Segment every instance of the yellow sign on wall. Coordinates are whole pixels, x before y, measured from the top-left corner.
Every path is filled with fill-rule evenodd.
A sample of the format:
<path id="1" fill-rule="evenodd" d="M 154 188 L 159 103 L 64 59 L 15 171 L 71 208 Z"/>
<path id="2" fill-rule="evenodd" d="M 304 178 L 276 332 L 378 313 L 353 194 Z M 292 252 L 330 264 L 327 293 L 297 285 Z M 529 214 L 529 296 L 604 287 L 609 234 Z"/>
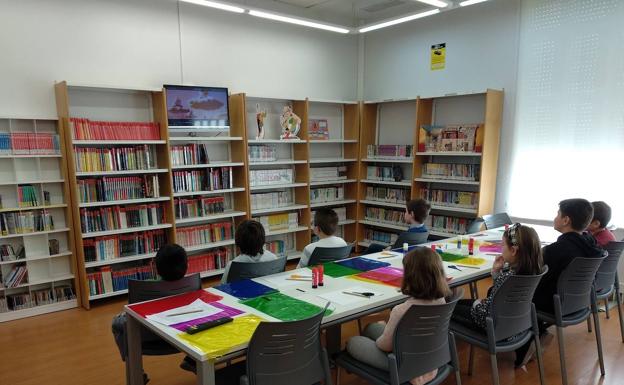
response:
<path id="1" fill-rule="evenodd" d="M 441 70 L 445 68 L 446 47 L 446 43 L 442 43 L 440 44 L 436 44 L 431 46 L 431 70 Z"/>

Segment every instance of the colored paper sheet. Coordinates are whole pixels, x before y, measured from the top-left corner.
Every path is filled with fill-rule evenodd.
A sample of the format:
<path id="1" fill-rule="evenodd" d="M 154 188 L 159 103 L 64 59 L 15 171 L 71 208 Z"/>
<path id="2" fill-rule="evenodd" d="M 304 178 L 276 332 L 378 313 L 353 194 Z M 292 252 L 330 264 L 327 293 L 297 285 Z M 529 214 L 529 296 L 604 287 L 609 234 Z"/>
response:
<path id="1" fill-rule="evenodd" d="M 335 262 L 337 264 L 354 269 L 361 271 L 368 271 L 388 266 L 390 266 L 390 263 L 378 261 L 366 258 L 359 257 L 349 259 Z"/>
<path id="2" fill-rule="evenodd" d="M 480 266 L 486 263 L 485 259 L 476 257 L 466 257 L 453 261 L 457 264 L 475 266 Z"/>
<path id="3" fill-rule="evenodd" d="M 253 298 L 267 294 L 272 293 L 278 291 L 249 279 L 244 279 L 237 281 L 213 287 L 218 290 L 231 295 L 240 299 L 248 299 Z"/>
<path id="4" fill-rule="evenodd" d="M 145 317 L 148 315 L 159 313 L 168 310 L 188 305 L 198 299 L 200 299 L 206 303 L 210 303 L 222 299 L 222 297 L 208 292 L 204 290 L 195 291 L 178 295 L 164 298 L 153 301 L 131 305 L 128 307 L 141 316 Z"/>
<path id="5" fill-rule="evenodd" d="M 349 267 L 343 266 L 334 262 L 332 262 L 323 264 L 324 271 L 324 275 L 327 275 L 333 278 L 337 278 L 357 274 L 361 272 L 361 271 Z M 311 265 L 309 268 L 312 269 Z"/>
<path id="6" fill-rule="evenodd" d="M 456 262 L 461 259 L 465 258 L 465 256 L 460 254 L 454 254 L 447 252 L 442 252 L 438 251 L 438 253 L 441 257 L 443 261 L 450 262 Z"/>
<path id="7" fill-rule="evenodd" d="M 502 243 L 486 242 L 483 243 L 483 244 L 479 246 L 479 251 L 481 252 L 502 253 Z"/>
<path id="8" fill-rule="evenodd" d="M 283 294 L 278 292 L 251 299 L 239 301 L 244 305 L 249 306 L 270 316 L 285 321 L 294 321 L 308 318 L 313 316 L 322 311 L 321 307 L 300 300 Z M 331 314 L 331 310 L 327 310 L 326 315 Z"/>
<path id="9" fill-rule="evenodd" d="M 403 272 L 402 269 L 391 267 L 382 268 L 358 274 L 351 277 L 358 279 L 373 281 L 373 282 L 392 286 L 396 287 L 400 287 L 402 283 Z"/>
<path id="10" fill-rule="evenodd" d="M 191 335 L 184 333 L 178 335 L 181 339 L 187 341 L 193 346 L 201 350 L 207 355 L 210 360 L 228 353 L 235 347 L 249 342 L 254 332 L 259 324 L 263 319 L 254 315 L 247 315 L 235 318 L 232 322 L 228 323 Z"/>
<path id="11" fill-rule="evenodd" d="M 215 320 L 226 317 L 234 318 L 234 317 L 244 313 L 242 310 L 236 309 L 223 304 L 219 302 L 214 302 L 209 303 L 214 307 L 221 309 L 220 312 L 210 316 L 194 319 L 189 321 L 171 325 L 170 326 L 178 330 L 183 331 L 187 329 L 188 327 Z"/>

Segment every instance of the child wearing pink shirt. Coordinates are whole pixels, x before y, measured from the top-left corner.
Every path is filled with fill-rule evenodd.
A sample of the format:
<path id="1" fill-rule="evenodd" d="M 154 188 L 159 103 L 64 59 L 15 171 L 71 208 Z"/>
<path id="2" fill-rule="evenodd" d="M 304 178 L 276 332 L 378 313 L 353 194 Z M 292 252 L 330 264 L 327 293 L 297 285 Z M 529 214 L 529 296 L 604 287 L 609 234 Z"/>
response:
<path id="1" fill-rule="evenodd" d="M 604 201 L 591 202 L 594 210 L 593 218 L 586 230 L 596 239 L 596 244 L 603 249 L 608 243 L 616 240 L 612 232 L 606 228 L 606 227 L 611 219 L 611 208 Z"/>

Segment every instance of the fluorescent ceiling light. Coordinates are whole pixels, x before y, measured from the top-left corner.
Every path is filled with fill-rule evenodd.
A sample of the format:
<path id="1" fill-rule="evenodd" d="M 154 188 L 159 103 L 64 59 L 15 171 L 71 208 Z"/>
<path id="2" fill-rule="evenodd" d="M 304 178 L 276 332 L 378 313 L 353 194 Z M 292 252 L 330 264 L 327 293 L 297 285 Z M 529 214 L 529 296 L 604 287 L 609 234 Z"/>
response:
<path id="1" fill-rule="evenodd" d="M 238 13 L 244 13 L 245 9 L 217 2 L 210 1 L 206 0 L 179 0 L 181 1 L 194 4 L 199 5 L 215 8 L 227 11 Z"/>
<path id="2" fill-rule="evenodd" d="M 326 30 L 334 32 L 341 33 L 345 34 L 350 32 L 348 29 L 336 27 L 328 25 L 310 21 L 283 16 L 275 14 L 252 10 L 250 10 L 249 13 L 250 15 L 267 19 L 300 25 L 315 28 Z"/>
<path id="3" fill-rule="evenodd" d="M 486 0 L 467 0 L 459 3 L 460 6 L 467 6 L 483 2 L 488 1 Z"/>
<path id="4" fill-rule="evenodd" d="M 443 8 L 448 6 L 449 4 L 443 1 L 437 0 L 416 0 L 416 1 L 430 5 Z"/>
<path id="5" fill-rule="evenodd" d="M 359 29 L 359 33 L 364 33 L 370 31 L 398 24 L 417 19 L 425 17 L 439 13 L 441 11 L 438 9 L 428 11 L 401 18 L 392 20 L 378 24 L 366 27 Z"/>

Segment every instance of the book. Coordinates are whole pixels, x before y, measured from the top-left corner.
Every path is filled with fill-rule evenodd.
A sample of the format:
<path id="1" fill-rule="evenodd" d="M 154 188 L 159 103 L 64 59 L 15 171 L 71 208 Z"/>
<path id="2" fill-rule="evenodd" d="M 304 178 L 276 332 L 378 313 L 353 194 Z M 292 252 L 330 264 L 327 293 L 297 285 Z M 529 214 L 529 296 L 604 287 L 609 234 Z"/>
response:
<path id="1" fill-rule="evenodd" d="M 367 157 L 370 159 L 390 159 L 388 160 L 397 159 L 395 160 L 410 159 L 413 155 L 413 145 L 367 145 Z"/>
<path id="2" fill-rule="evenodd" d="M 177 243 L 184 247 L 204 245 L 206 244 L 233 239 L 233 230 L 231 222 L 219 222 L 207 224 L 176 228 L 176 235 Z"/>
<path id="3" fill-rule="evenodd" d="M 59 242 L 57 239 L 49 239 L 48 242 L 49 250 L 49 254 L 51 255 L 55 255 L 60 253 Z"/>
<path id="4" fill-rule="evenodd" d="M 449 125 L 445 126 L 435 125 L 423 125 L 420 129 L 418 150 L 422 152 L 481 152 L 481 147 L 476 144 L 477 132 L 481 125 L 478 124 L 464 124 L 460 125 Z"/>
<path id="5" fill-rule="evenodd" d="M 174 210 L 176 219 L 190 218 L 194 218 L 207 216 L 225 212 L 226 207 L 225 202 L 225 196 L 218 196 L 216 197 L 179 198 L 174 198 Z"/>
<path id="6" fill-rule="evenodd" d="M 311 203 L 330 202 L 344 200 L 344 187 L 340 186 L 335 187 L 317 188 L 310 189 L 310 199 Z"/>
<path id="7" fill-rule="evenodd" d="M 310 181 L 317 181 L 338 180 L 347 179 L 347 166 L 331 166 L 329 167 L 311 167 L 309 171 L 310 171 Z"/>
<path id="8" fill-rule="evenodd" d="M 142 176 L 110 177 L 78 179 L 78 186 L 80 202 L 82 203 L 137 199 L 150 198 L 156 198 L 160 197 L 160 185 L 158 175 L 144 175 Z"/>
<path id="9" fill-rule="evenodd" d="M 248 147 L 249 160 L 251 163 L 256 162 L 269 162 L 278 160 L 277 149 L 277 145 L 273 144 L 250 144 Z"/>
<path id="10" fill-rule="evenodd" d="M 76 172 L 92 172 L 115 171 L 148 170 L 157 168 L 155 146 L 145 145 L 137 145 L 139 146 L 101 148 L 81 147 L 74 147 L 74 152 Z"/>
<path id="11" fill-rule="evenodd" d="M 208 164 L 210 162 L 208 152 L 208 144 L 204 143 L 193 143 L 189 144 L 171 146 L 171 160 L 172 166 Z"/>
<path id="12" fill-rule="evenodd" d="M 294 200 L 292 189 L 287 189 L 283 191 L 272 192 L 266 193 L 255 193 L 251 194 L 251 206 L 252 210 L 260 209 L 264 209 L 289 206 L 293 204 Z"/>
<path id="13" fill-rule="evenodd" d="M 478 204 L 478 193 L 474 192 L 460 191 L 436 189 L 422 188 L 420 190 L 420 197 L 435 205 L 472 209 L 476 209 Z"/>
<path id="14" fill-rule="evenodd" d="M 367 186 L 366 193 L 366 200 L 394 203 L 405 204 L 410 196 L 410 190 L 406 188 L 394 188 L 371 186 Z"/>
<path id="15" fill-rule="evenodd" d="M 106 261 L 132 256 L 142 255 L 156 252 L 159 248 L 165 244 L 167 240 L 164 230 L 159 229 L 135 233 L 88 238 L 83 240 L 83 246 L 85 258 L 85 262 Z"/>
<path id="16" fill-rule="evenodd" d="M 257 221 L 262 224 L 266 232 L 277 231 L 281 230 L 297 228 L 299 225 L 299 217 L 297 212 L 292 212 L 288 213 L 282 213 L 265 216 L 254 217 L 253 219 Z"/>
<path id="17" fill-rule="evenodd" d="M 473 181 L 478 181 L 479 173 L 480 169 L 479 164 L 467 164 L 445 163 L 424 163 L 421 169 L 423 178 L 442 179 Z"/>
<path id="18" fill-rule="evenodd" d="M 308 135 L 310 140 L 329 140 L 329 132 L 328 121 L 325 119 L 309 119 Z"/>
<path id="19" fill-rule="evenodd" d="M 251 187 L 260 186 L 271 185 L 288 184 L 293 183 L 294 179 L 294 174 L 292 168 L 279 168 L 281 169 L 259 170 L 249 170 L 249 182 Z"/>
<path id="20" fill-rule="evenodd" d="M 158 123 L 150 122 L 122 122 L 100 121 L 92 121 L 88 119 L 72 117 L 70 123 L 74 140 L 160 140 L 160 129 Z"/>

